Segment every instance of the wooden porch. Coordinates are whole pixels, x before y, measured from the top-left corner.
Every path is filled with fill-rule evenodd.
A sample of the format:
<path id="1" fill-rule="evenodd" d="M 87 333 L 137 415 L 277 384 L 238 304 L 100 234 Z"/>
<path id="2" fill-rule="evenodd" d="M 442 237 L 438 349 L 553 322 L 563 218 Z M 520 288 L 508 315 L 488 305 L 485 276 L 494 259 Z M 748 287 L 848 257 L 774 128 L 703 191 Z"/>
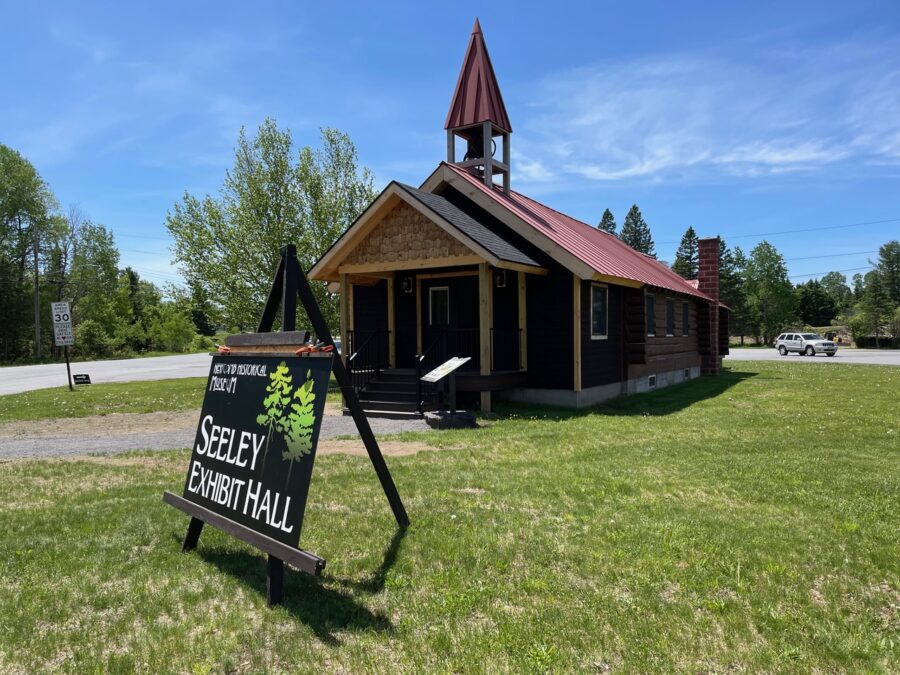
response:
<path id="1" fill-rule="evenodd" d="M 527 371 L 527 322 L 524 273 L 494 269 L 485 262 L 463 268 L 398 270 L 383 272 L 376 276 L 341 273 L 341 329 L 344 358 L 353 383 L 368 410 L 423 412 L 446 404 L 447 383 L 428 384 L 421 382 L 421 377 L 450 358 L 464 357 L 470 360 L 456 372 L 456 389 L 463 395 L 478 392 L 477 403 L 485 412 L 491 409 L 491 392 L 524 385 Z"/>

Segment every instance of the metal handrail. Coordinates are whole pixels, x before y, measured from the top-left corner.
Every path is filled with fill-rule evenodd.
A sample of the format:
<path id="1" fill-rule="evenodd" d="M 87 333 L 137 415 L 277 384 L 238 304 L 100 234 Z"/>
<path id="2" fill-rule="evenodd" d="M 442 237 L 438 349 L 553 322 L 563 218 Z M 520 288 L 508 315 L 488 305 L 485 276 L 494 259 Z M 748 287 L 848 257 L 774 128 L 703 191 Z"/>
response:
<path id="1" fill-rule="evenodd" d="M 355 331 L 348 331 L 348 346 L 351 350 L 347 358 L 347 369 L 353 385 L 357 392 L 363 389 L 368 383 L 373 378 L 383 370 L 382 356 L 383 348 L 382 335 L 386 334 L 389 342 L 390 331 L 380 330 L 374 330 L 363 342 L 358 348 L 353 344 L 355 336 Z M 356 361 L 358 356 L 363 362 L 359 365 Z"/>

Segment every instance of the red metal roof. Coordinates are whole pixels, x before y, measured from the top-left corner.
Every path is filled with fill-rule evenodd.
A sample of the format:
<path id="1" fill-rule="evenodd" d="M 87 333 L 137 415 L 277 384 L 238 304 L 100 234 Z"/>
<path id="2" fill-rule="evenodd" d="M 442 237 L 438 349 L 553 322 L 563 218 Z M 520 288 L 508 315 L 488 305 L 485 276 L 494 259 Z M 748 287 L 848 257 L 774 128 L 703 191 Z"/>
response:
<path id="1" fill-rule="evenodd" d="M 649 256 L 636 251 L 613 235 L 570 217 L 515 191 L 505 194 L 500 187 L 488 188 L 482 179 L 457 166 L 444 163 L 450 169 L 551 240 L 600 274 L 638 282 L 705 299 L 712 299 L 665 265 Z"/>
<path id="2" fill-rule="evenodd" d="M 476 18 L 446 120 L 445 129 L 462 127 L 489 121 L 506 132 L 512 132 L 511 126 L 488 52 L 483 37 L 478 19 Z"/>

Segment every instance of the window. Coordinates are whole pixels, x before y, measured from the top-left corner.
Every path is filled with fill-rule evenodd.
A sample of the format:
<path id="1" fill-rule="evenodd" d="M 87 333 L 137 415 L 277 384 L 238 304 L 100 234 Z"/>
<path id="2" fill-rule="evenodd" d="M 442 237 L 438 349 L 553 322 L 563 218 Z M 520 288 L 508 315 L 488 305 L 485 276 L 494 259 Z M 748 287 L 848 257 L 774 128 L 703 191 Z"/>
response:
<path id="1" fill-rule="evenodd" d="M 646 294 L 646 327 L 648 336 L 656 336 L 655 319 L 655 296 L 651 294 Z"/>
<path id="2" fill-rule="evenodd" d="M 591 285 L 591 339 L 606 339 L 608 335 L 607 325 L 608 311 L 608 291 L 607 287 L 598 285 Z"/>
<path id="3" fill-rule="evenodd" d="M 689 304 L 686 302 L 682 302 L 682 336 L 689 336 Z"/>
<path id="4" fill-rule="evenodd" d="M 666 336 L 674 336 L 675 330 L 675 319 L 674 300 L 670 299 L 666 299 Z"/>
<path id="5" fill-rule="evenodd" d="M 449 287 L 433 287 L 429 289 L 429 325 L 436 326 L 445 326 L 449 324 Z"/>

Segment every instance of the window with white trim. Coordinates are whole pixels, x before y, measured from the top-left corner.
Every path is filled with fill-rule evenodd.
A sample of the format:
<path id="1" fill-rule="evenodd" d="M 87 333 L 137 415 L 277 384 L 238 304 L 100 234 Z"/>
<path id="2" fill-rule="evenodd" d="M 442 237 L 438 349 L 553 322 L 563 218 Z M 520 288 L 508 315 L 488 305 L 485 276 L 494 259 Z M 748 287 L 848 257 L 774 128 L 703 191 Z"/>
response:
<path id="1" fill-rule="evenodd" d="M 429 325 L 434 326 L 444 326 L 449 325 L 449 287 L 431 287 L 429 290 Z"/>
<path id="2" fill-rule="evenodd" d="M 648 336 L 656 336 L 655 311 L 655 296 L 651 294 L 646 294 L 646 328 Z"/>
<path id="3" fill-rule="evenodd" d="M 591 339 L 606 339 L 608 336 L 608 287 L 595 284 L 591 286 Z"/>

